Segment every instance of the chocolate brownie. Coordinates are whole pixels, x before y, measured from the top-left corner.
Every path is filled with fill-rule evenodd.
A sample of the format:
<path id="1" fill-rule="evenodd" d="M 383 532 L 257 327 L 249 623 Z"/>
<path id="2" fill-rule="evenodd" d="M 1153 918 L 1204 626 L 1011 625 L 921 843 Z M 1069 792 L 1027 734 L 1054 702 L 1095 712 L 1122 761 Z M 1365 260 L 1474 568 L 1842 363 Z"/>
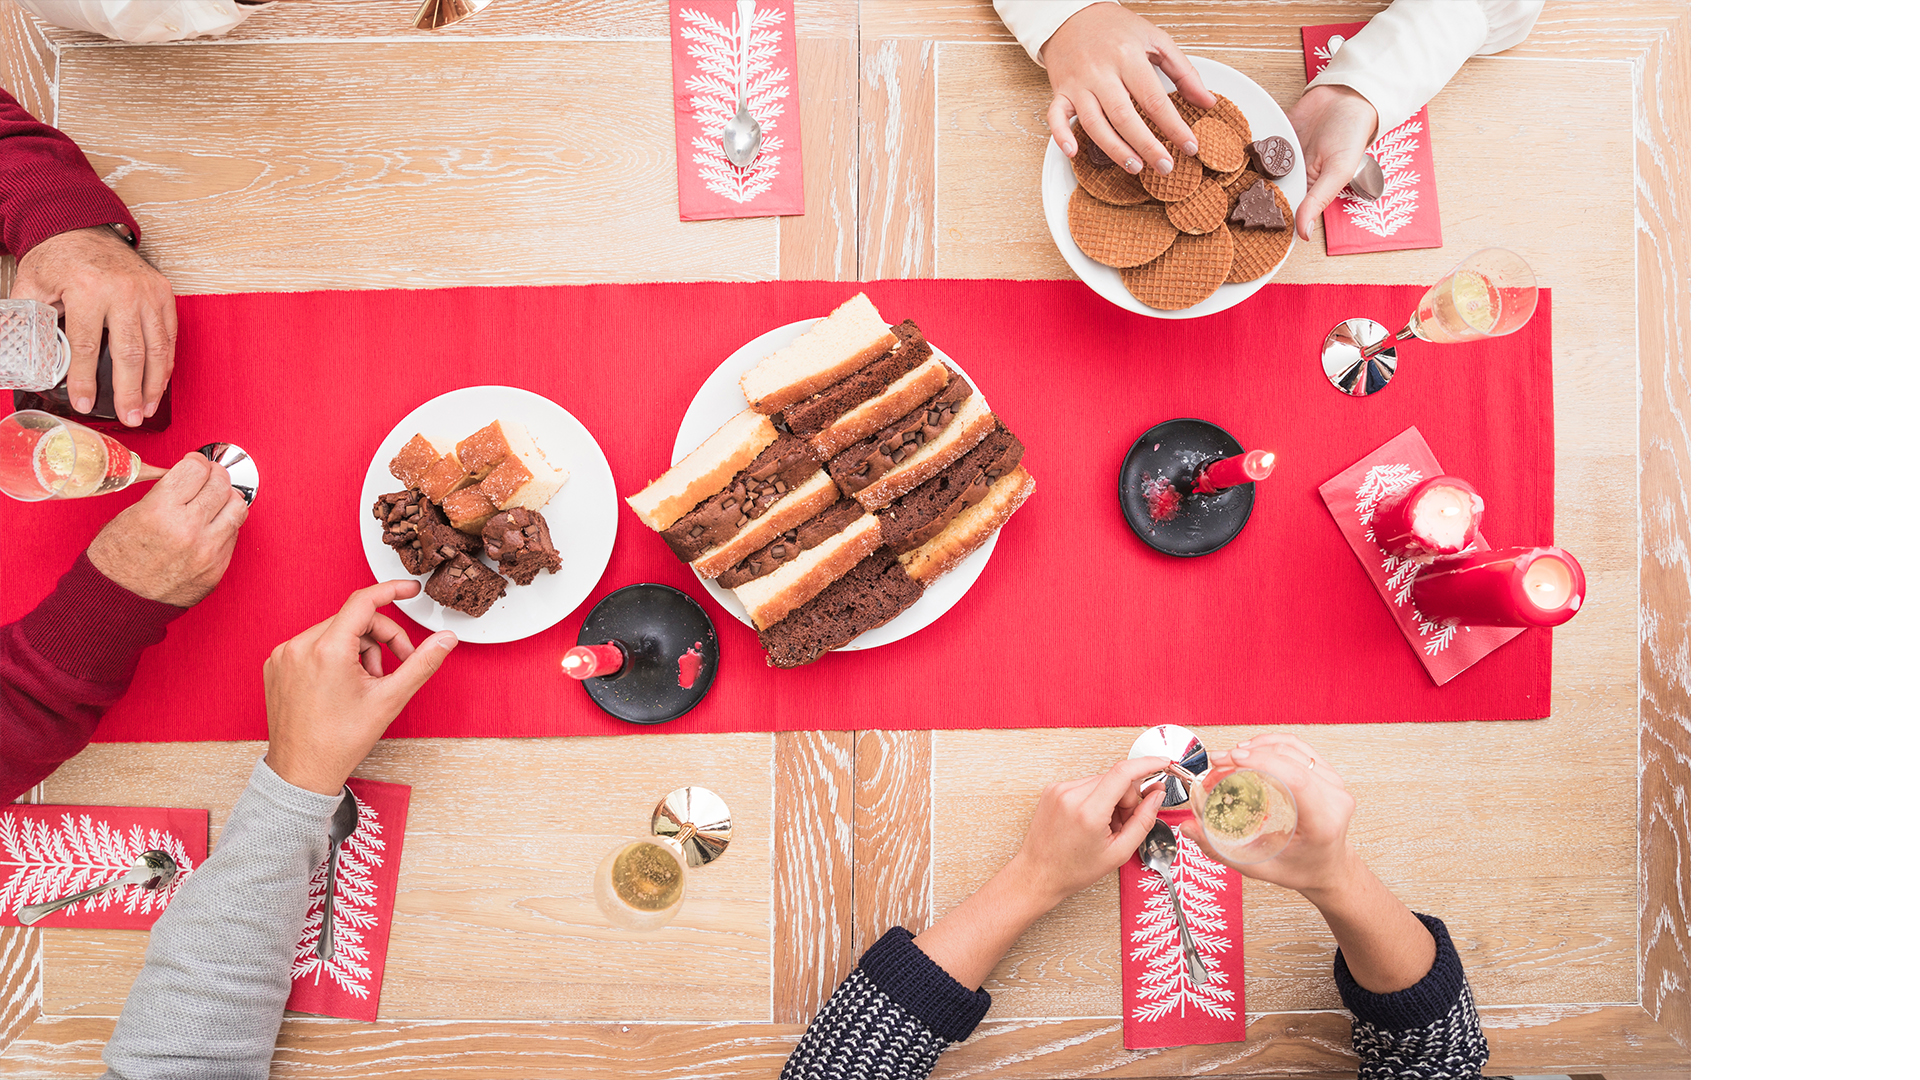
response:
<path id="1" fill-rule="evenodd" d="M 847 643 L 864 631 L 887 623 L 920 598 L 925 587 L 907 576 L 895 557 L 882 553 L 870 555 L 803 605 L 758 634 L 771 666 L 789 668 L 804 665 Z"/>
<path id="2" fill-rule="evenodd" d="M 496 562 L 499 572 L 521 586 L 529 585 L 541 570 L 557 572 L 563 561 L 554 544 L 547 521 L 538 511 L 518 506 L 496 514 L 483 527 L 482 536 L 487 556 Z"/>
<path id="3" fill-rule="evenodd" d="M 382 540 L 396 552 L 407 572 L 415 575 L 427 573 L 458 553 L 479 551 L 479 539 L 451 527 L 442 510 L 417 490 L 409 489 L 380 496 L 372 506 L 372 513 L 382 524 Z"/>
<path id="4" fill-rule="evenodd" d="M 844 493 L 851 495 L 869 486 L 934 438 L 951 422 L 959 407 L 974 391 L 970 383 L 956 371 L 950 370 L 950 383 L 940 394 L 888 427 L 836 455 L 827 466 L 828 471 Z"/>
<path id="5" fill-rule="evenodd" d="M 866 512 L 856 500 L 842 498 L 839 502 L 793 529 L 789 530 L 761 549 L 747 556 L 739 563 L 725 571 L 715 580 L 724 588 L 737 588 L 742 584 L 771 573 L 781 565 L 834 536 Z"/>
<path id="6" fill-rule="evenodd" d="M 723 490 L 710 497 L 660 533 L 678 558 L 690 562 L 715 545 L 724 543 L 761 515 L 790 490 L 818 471 L 819 466 L 806 439 L 783 433 L 747 465 Z"/>
<path id="7" fill-rule="evenodd" d="M 880 514 L 884 545 L 897 553 L 908 552 L 933 538 L 959 513 L 982 500 L 993 483 L 1019 465 L 1024 452 L 1024 445 L 1003 427 L 999 426 L 958 462 L 899 499 Z"/>
<path id="8" fill-rule="evenodd" d="M 477 618 L 485 613 L 506 591 L 506 579 L 467 553 L 460 553 L 440 564 L 424 586 L 426 594 L 440 604 Z"/>
<path id="9" fill-rule="evenodd" d="M 811 436 L 825 429 L 850 410 L 877 395 L 897 379 L 923 364 L 931 356 L 931 347 L 913 320 L 906 320 L 891 329 L 900 342 L 892 350 L 853 374 L 806 400 L 787 407 L 779 417 L 789 431 L 801 436 Z"/>

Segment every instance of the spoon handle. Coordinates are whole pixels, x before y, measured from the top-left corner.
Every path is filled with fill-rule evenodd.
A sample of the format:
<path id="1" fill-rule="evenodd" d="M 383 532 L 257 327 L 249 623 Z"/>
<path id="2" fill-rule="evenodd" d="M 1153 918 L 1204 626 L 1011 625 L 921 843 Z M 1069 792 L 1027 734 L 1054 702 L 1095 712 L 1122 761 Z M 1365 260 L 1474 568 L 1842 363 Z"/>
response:
<path id="1" fill-rule="evenodd" d="M 143 883 L 150 878 L 152 871 L 147 867 L 139 866 L 111 881 L 59 899 L 21 908 L 16 913 L 16 917 L 22 925 L 32 925 L 49 914 L 108 890 L 125 885 Z"/>
<path id="2" fill-rule="evenodd" d="M 1209 974 L 1189 931 L 1177 890 L 1170 876 L 1163 873 L 1161 877 L 1172 906 L 1190 981 L 1198 985 L 1205 985 L 1209 980 Z"/>
<path id="3" fill-rule="evenodd" d="M 337 877 L 340 844 L 334 843 L 331 850 L 320 928 L 320 933 L 316 949 L 316 956 L 321 960 L 331 960 L 334 951 L 333 930 L 333 920 L 335 888 Z"/>

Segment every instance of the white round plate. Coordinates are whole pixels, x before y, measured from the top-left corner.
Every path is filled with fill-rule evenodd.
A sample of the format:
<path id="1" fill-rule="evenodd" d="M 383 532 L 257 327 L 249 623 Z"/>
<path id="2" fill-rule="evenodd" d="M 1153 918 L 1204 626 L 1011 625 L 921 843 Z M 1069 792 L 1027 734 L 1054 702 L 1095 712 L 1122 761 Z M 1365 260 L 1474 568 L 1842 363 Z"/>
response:
<path id="1" fill-rule="evenodd" d="M 792 342 L 817 319 L 806 319 L 775 328 L 742 346 L 717 367 L 691 400 L 673 444 L 672 461 L 681 459 L 748 405 L 739 387 L 739 378 L 766 356 Z M 854 651 L 882 646 L 907 637 L 937 620 L 965 595 L 986 565 L 997 542 L 997 532 L 977 550 L 927 588 L 921 598 L 890 622 L 864 633 L 837 651 Z M 700 583 L 714 599 L 742 623 L 753 627 L 744 607 L 732 590 L 720 587 L 713 581 L 701 576 Z M 935 346 L 932 354 L 965 376 L 964 369 Z M 981 393 L 976 381 L 975 394 Z"/>
<path id="2" fill-rule="evenodd" d="M 511 386 L 473 386 L 446 393 L 418 406 L 392 429 L 368 465 L 357 510 L 366 558 L 377 581 L 409 577 L 395 552 L 381 541 L 381 528 L 370 512 L 375 499 L 402 486 L 388 471 L 388 463 L 417 432 L 456 441 L 497 419 L 521 421 L 553 465 L 568 470 L 569 480 L 540 511 L 546 518 L 564 562 L 559 572 L 539 574 L 529 586 L 512 585 L 480 619 L 443 607 L 422 593 L 395 604 L 421 626 L 433 631 L 450 630 L 467 643 L 512 642 L 546 630 L 574 611 L 591 594 L 609 563 L 618 526 L 618 496 L 607 458 L 587 429 L 566 410 L 540 395 Z M 428 575 L 418 575 L 423 587 Z"/>
<path id="3" fill-rule="evenodd" d="M 1190 319 L 1224 311 L 1254 295 L 1285 264 L 1286 256 L 1273 270 L 1251 282 L 1223 285 L 1202 302 L 1182 310 L 1160 310 L 1142 303 L 1127 290 L 1117 270 L 1093 260 L 1081 250 L 1067 229 L 1067 204 L 1072 191 L 1078 186 L 1069 160 L 1053 139 L 1049 139 L 1041 176 L 1041 195 L 1048 226 L 1059 250 L 1079 278 L 1107 300 L 1130 311 L 1161 319 Z M 1307 189 L 1303 156 L 1297 135 L 1279 104 L 1258 84 L 1238 71 L 1216 61 L 1188 53 L 1209 91 L 1227 96 L 1245 115 L 1255 139 L 1282 134 L 1296 149 L 1296 166 L 1278 185 L 1296 210 Z M 1174 84 L 1155 69 L 1164 89 L 1171 92 Z M 1297 228 L 1287 254 L 1298 240 Z"/>

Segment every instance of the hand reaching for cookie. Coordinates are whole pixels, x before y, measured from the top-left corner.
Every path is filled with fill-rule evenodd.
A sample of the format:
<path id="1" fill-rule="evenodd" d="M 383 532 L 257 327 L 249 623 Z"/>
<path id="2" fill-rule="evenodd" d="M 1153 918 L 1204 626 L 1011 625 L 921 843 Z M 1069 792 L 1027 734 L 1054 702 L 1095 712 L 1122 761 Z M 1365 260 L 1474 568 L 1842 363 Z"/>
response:
<path id="1" fill-rule="evenodd" d="M 1079 11 L 1060 26 L 1040 50 L 1055 95 L 1046 115 L 1054 139 L 1071 158 L 1080 150 L 1071 121 L 1076 120 L 1089 141 L 1130 173 L 1140 173 L 1147 162 L 1161 175 L 1171 174 L 1175 167 L 1172 151 L 1156 137 L 1155 128 L 1189 157 L 1200 149 L 1193 132 L 1166 95 L 1153 69 L 1164 71 L 1184 99 L 1201 109 L 1213 108 L 1215 98 L 1204 86 L 1196 69 L 1164 32 L 1116 3 L 1099 3 Z"/>

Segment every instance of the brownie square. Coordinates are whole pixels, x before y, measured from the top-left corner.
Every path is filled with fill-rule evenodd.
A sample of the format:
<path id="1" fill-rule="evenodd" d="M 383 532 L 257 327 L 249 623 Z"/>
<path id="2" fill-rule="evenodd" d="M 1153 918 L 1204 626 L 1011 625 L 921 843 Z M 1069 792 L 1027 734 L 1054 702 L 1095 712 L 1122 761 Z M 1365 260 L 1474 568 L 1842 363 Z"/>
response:
<path id="1" fill-rule="evenodd" d="M 487 556 L 495 560 L 500 573 L 522 586 L 528 585 L 540 571 L 557 572 L 562 563 L 544 516 L 537 511 L 517 506 L 496 514 L 483 527 L 482 536 Z"/>
<path id="2" fill-rule="evenodd" d="M 451 557 L 462 552 L 477 552 L 480 548 L 479 540 L 452 528 L 441 510 L 417 490 L 409 489 L 380 496 L 372 507 L 373 516 L 382 523 L 382 540 L 396 552 L 408 573 L 417 575 L 429 572 Z"/>
<path id="3" fill-rule="evenodd" d="M 485 613 L 506 591 L 506 579 L 468 554 L 463 552 L 444 562 L 435 570 L 424 587 L 427 595 L 442 605 L 477 618 Z"/>

